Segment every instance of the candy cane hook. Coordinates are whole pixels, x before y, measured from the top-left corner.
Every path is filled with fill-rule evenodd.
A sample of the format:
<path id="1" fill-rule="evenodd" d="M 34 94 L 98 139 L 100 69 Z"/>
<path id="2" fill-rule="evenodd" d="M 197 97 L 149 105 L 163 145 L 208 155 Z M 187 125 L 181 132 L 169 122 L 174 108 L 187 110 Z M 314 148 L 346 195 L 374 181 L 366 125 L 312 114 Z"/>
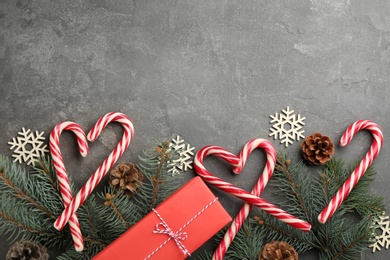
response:
<path id="1" fill-rule="evenodd" d="M 75 123 L 71 122 L 63 122 L 56 125 L 51 132 L 50 137 L 50 151 L 55 170 L 57 175 L 61 196 L 65 207 L 68 206 L 72 199 L 73 198 L 69 182 L 61 152 L 59 146 L 59 140 L 61 133 L 65 130 L 70 130 L 76 135 L 79 149 L 80 153 L 84 158 L 88 152 L 88 145 L 85 133 L 79 125 Z M 68 222 L 70 227 L 71 233 L 76 251 L 83 251 L 84 245 L 79 223 L 78 219 L 76 214 L 72 214 Z"/>
<path id="2" fill-rule="evenodd" d="M 256 196 L 260 196 L 268 182 L 273 173 L 276 161 L 276 152 L 272 144 L 268 141 L 264 139 L 254 139 L 247 143 L 241 151 L 238 157 L 243 159 L 235 162 L 236 166 L 232 171 L 236 174 L 240 173 L 248 158 L 250 153 L 257 148 L 264 149 L 266 154 L 266 164 L 260 177 L 255 186 L 252 190 L 251 193 Z M 213 256 L 212 260 L 222 260 L 228 248 L 234 239 L 236 235 L 239 231 L 250 212 L 253 206 L 252 204 L 246 202 L 241 209 L 228 230 L 225 234 L 223 239 L 218 246 Z"/>
<path id="3" fill-rule="evenodd" d="M 318 217 L 319 223 L 326 223 L 328 219 L 332 216 L 349 194 L 353 188 L 364 174 L 369 166 L 370 166 L 378 154 L 382 146 L 384 140 L 382 132 L 379 126 L 371 121 L 367 120 L 360 120 L 349 126 L 342 136 L 339 143 L 343 147 L 348 145 L 354 136 L 358 131 L 362 129 L 366 129 L 370 131 L 373 136 L 372 144 L 369 150 L 365 156 L 346 181 L 334 196 L 330 202 L 323 210 Z"/>
<path id="4" fill-rule="evenodd" d="M 133 125 L 129 118 L 125 115 L 121 113 L 111 112 L 100 118 L 98 121 L 90 131 L 87 136 L 87 139 L 92 142 L 96 140 L 103 129 L 111 122 L 117 122 L 121 124 L 124 128 L 124 132 L 122 138 L 118 144 L 115 148 L 99 167 L 92 175 L 86 183 L 72 200 L 55 222 L 54 226 L 57 230 L 61 230 L 69 219 L 77 210 L 86 199 L 92 192 L 92 191 L 97 185 L 109 170 L 121 156 L 128 147 L 133 137 L 134 131 Z"/>

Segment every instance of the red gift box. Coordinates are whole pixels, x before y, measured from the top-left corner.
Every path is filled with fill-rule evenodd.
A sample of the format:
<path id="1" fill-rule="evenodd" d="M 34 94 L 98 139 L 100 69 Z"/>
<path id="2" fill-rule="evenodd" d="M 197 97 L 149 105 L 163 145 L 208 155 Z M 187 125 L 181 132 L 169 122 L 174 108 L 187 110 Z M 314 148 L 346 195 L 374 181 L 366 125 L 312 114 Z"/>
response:
<path id="1" fill-rule="evenodd" d="M 200 177 L 196 177 L 184 185 L 135 225 L 93 258 L 93 260 L 109 260 L 113 259 L 118 260 L 171 259 L 169 260 L 184 259 L 191 253 L 197 249 L 228 223 L 232 220 L 230 216 L 222 206 Z"/>

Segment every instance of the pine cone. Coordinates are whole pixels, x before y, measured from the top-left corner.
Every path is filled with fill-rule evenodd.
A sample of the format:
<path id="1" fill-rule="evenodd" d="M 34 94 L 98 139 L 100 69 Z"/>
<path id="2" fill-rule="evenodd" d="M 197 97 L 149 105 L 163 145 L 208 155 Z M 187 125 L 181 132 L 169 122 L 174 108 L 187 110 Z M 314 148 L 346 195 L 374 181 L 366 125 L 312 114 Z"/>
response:
<path id="1" fill-rule="evenodd" d="M 292 246 L 285 242 L 279 241 L 273 241 L 269 243 L 268 243 L 264 246 L 262 251 L 260 255 L 259 256 L 258 260 L 298 260 L 298 254 Z"/>
<path id="2" fill-rule="evenodd" d="M 301 145 L 303 156 L 310 164 L 320 165 L 324 165 L 330 160 L 334 153 L 335 149 L 334 145 L 330 137 L 321 134 L 316 131 L 313 135 L 307 136 L 305 140 Z"/>
<path id="3" fill-rule="evenodd" d="M 36 244 L 32 242 L 28 241 L 21 241 L 13 244 L 9 249 L 9 250 L 6 255 L 6 260 L 47 260 L 49 259 L 49 255 L 46 248 L 39 244 Z"/>
<path id="4" fill-rule="evenodd" d="M 130 197 L 132 197 L 135 193 L 139 191 L 139 185 L 143 182 L 144 178 L 143 174 L 139 171 L 138 167 L 134 164 L 128 163 L 119 163 L 114 169 L 110 171 L 110 184 L 115 187 L 116 191 L 120 189 L 124 191 L 124 193 Z"/>

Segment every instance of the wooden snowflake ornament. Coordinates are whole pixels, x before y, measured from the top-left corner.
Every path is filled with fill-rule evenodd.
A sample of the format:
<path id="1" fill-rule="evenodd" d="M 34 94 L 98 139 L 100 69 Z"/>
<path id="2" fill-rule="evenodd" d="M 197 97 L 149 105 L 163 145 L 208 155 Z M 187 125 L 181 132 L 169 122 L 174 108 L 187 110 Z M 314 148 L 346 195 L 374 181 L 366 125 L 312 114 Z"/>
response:
<path id="1" fill-rule="evenodd" d="M 285 110 L 283 109 L 281 114 L 275 113 L 275 115 L 270 115 L 271 119 L 270 123 L 273 124 L 271 129 L 271 134 L 268 136 L 273 136 L 275 140 L 280 139 L 282 144 L 284 143 L 287 148 L 289 144 L 292 144 L 294 140 L 299 140 L 304 138 L 305 136 L 303 135 L 304 131 L 302 128 L 304 124 L 305 117 L 301 117 L 301 115 L 297 115 L 293 114 L 295 110 L 291 110 L 288 106 Z"/>
<path id="2" fill-rule="evenodd" d="M 373 226 L 372 227 L 376 230 L 374 231 L 379 231 L 379 233 L 375 233 L 373 234 L 374 238 L 374 243 L 369 246 L 369 248 L 372 248 L 372 252 L 380 251 L 382 247 L 383 248 L 388 249 L 390 245 L 390 225 L 389 216 L 385 216 L 385 212 L 383 212 L 383 214 L 374 218 Z"/>
<path id="3" fill-rule="evenodd" d="M 179 152 L 180 158 L 176 159 L 171 162 L 172 168 L 168 171 L 173 175 L 181 173 L 179 172 L 184 172 L 188 170 L 188 169 L 192 169 L 193 158 L 194 154 L 193 149 L 194 151 L 195 147 L 191 147 L 190 144 L 186 143 L 185 142 L 180 136 L 175 137 L 177 138 L 172 139 L 169 145 L 170 149 L 172 149 Z"/>
<path id="4" fill-rule="evenodd" d="M 43 136 L 44 132 L 40 132 L 36 131 L 35 134 L 29 129 L 27 130 L 23 127 L 21 132 L 18 132 L 18 137 L 12 139 L 12 141 L 7 143 L 11 146 L 10 148 L 13 152 L 14 162 L 22 163 L 23 162 L 27 163 L 27 165 L 35 165 L 35 161 L 45 154 L 49 152 L 45 143 L 45 137 Z"/>

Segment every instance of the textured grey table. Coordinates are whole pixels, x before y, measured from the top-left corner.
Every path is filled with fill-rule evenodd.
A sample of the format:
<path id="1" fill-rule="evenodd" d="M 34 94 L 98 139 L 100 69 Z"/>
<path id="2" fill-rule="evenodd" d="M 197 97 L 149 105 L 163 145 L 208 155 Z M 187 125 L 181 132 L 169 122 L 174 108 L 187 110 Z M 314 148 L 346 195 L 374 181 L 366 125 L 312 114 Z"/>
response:
<path id="1" fill-rule="evenodd" d="M 319 131 L 330 136 L 336 142 L 349 124 L 359 119 L 371 119 L 382 127 L 385 139 L 389 139 L 390 123 L 388 119 L 390 92 L 390 3 L 386 0 L 370 0 L 224 1 L 130 1 L 98 0 L 94 1 L 2 0 L 0 4 L 0 117 L 0 152 L 11 155 L 7 142 L 23 127 L 46 132 L 46 137 L 53 126 L 62 120 L 76 121 L 87 129 L 102 115 L 111 111 L 120 111 L 130 116 L 135 126 L 135 136 L 130 149 L 124 155 L 127 161 L 134 161 L 151 140 L 160 140 L 179 133 L 185 140 L 198 149 L 204 145 L 217 144 L 237 153 L 249 139 L 257 137 L 269 138 L 269 116 L 289 106 L 307 119 L 305 129 L 307 134 Z M 120 128 L 113 126 L 111 131 L 106 131 L 98 142 L 104 146 L 98 152 L 70 167 L 70 172 L 80 172 L 74 178 L 82 184 L 104 156 L 115 145 Z M 372 189 L 386 198 L 387 207 L 390 211 L 390 196 L 388 174 L 389 141 L 385 143 L 375 163 L 379 172 Z M 337 148 L 336 153 L 350 162 L 361 158 L 371 143 L 368 133 L 363 133 L 346 148 Z M 247 167 L 248 176 L 240 179 L 241 185 L 249 190 L 257 176 L 255 164 Z M 375 255 L 367 251 L 361 259 L 389 259 L 390 251 L 383 250 Z M 277 150 L 298 154 L 299 142 L 286 148 L 277 141 L 272 140 Z M 64 147 L 67 160 L 78 160 L 72 153 L 72 149 Z M 1 242 L 0 255 L 4 255 L 9 244 Z M 231 206 L 228 211 L 233 214 L 238 211 L 238 206 Z M 195 174 L 190 171 L 185 178 L 192 178 Z M 302 259 L 313 259 L 310 255 Z"/>

